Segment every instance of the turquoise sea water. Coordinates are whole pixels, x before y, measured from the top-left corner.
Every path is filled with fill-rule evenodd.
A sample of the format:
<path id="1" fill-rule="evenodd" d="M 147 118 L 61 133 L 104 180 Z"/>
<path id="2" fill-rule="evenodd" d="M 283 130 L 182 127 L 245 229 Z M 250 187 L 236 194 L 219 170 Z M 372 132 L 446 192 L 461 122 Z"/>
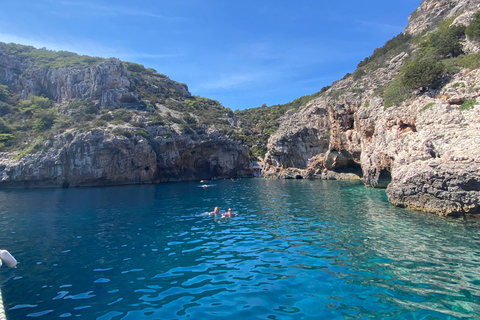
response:
<path id="1" fill-rule="evenodd" d="M 236 181 L 216 181 L 203 188 L 200 183 L 181 183 L 141 186 L 53 190 L 0 190 L 0 245 L 12 253 L 19 262 L 18 269 L 1 268 L 1 287 L 8 319 L 204 319 L 480 319 L 480 221 L 439 217 L 435 215 L 395 208 L 388 203 L 384 191 L 365 188 L 358 182 L 244 179 Z M 231 206 L 239 215 L 228 221 L 217 221 L 205 214 L 216 206 L 224 210 Z"/>

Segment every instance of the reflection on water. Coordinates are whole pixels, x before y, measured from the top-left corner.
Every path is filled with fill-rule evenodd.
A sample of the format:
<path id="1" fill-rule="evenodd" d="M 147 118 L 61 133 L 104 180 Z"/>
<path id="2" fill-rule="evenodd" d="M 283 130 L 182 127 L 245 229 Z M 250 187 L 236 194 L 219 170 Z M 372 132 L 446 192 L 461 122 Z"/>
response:
<path id="1" fill-rule="evenodd" d="M 394 208 L 387 201 L 383 190 L 365 189 L 359 182 L 247 179 L 236 181 L 218 181 L 210 188 L 201 188 L 199 183 L 184 183 L 147 186 L 54 190 L 0 191 L 0 241 L 21 262 L 16 270 L 2 269 L 2 290 L 9 319 L 40 318 L 125 319 L 214 319 L 233 315 L 237 318 L 284 319 L 480 319 L 480 276 L 479 221 L 442 218 L 434 215 Z M 216 221 L 207 215 L 217 205 L 224 211 L 230 206 L 240 215 L 232 219 Z"/>

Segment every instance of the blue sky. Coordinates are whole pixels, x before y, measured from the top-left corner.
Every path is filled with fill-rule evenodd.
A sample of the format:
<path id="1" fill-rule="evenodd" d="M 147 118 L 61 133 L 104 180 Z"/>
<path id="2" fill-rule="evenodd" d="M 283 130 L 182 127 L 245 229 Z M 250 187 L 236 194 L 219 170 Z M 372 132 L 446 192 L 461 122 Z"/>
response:
<path id="1" fill-rule="evenodd" d="M 96 0 L 16 0 L 3 2 L 0 14 L 0 41 L 24 44 L 56 50 L 67 50 L 82 54 L 105 57 L 114 57 L 152 67 L 176 81 L 186 83 L 192 94 L 219 100 L 225 106 L 235 110 L 289 102 L 303 95 L 311 94 L 354 71 L 358 63 L 388 40 L 402 31 L 408 22 L 408 15 L 420 5 L 421 0 L 341 0 L 337 1 L 311 0 L 241 0 L 169 0 L 104 1 Z"/>

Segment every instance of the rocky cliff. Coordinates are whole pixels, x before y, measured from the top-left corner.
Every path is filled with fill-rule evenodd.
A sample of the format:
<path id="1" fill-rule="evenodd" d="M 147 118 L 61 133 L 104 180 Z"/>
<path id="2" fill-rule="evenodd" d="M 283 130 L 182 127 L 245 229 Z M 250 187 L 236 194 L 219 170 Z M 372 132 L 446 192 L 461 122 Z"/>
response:
<path id="1" fill-rule="evenodd" d="M 84 65 L 64 63 L 67 66 L 56 68 L 47 63 L 34 63 L 39 59 L 32 54 L 28 55 L 26 53 L 43 51 L 28 47 L 20 46 L 25 52 L 18 53 L 16 50 L 12 50 L 12 45 L 2 44 L 0 48 L 0 83 L 6 85 L 16 94 L 25 99 L 33 95 L 38 96 L 43 95 L 63 104 L 81 99 L 94 102 L 98 108 L 102 109 L 110 107 L 126 107 L 130 108 L 136 104 L 143 104 L 138 87 L 143 85 L 143 91 L 147 91 L 153 94 L 164 94 L 173 92 L 173 96 L 178 96 L 187 98 L 191 96 L 186 85 L 171 80 L 167 77 L 154 72 L 149 73 L 145 72 L 142 78 L 135 68 L 143 67 L 129 63 L 125 63 L 115 58 L 96 60 L 92 59 L 92 63 Z M 62 59 L 54 55 L 51 59 Z"/>
<path id="2" fill-rule="evenodd" d="M 100 185 L 129 184 L 252 176 L 248 148 L 224 134 L 232 121 L 232 113 L 215 101 L 199 97 L 192 97 L 186 85 L 175 82 L 151 69 L 136 64 L 123 62 L 117 59 L 102 59 L 83 57 L 68 53 L 58 53 L 23 46 L 0 44 L 0 83 L 2 84 L 0 98 L 0 187 L 71 187 Z"/>
<path id="3" fill-rule="evenodd" d="M 251 175 L 248 148 L 241 143 L 247 141 L 256 148 L 255 157 L 264 152 L 264 138 L 269 135 L 264 173 L 265 177 L 340 179 L 362 179 L 367 186 L 385 188 L 390 201 L 395 205 L 450 215 L 479 212 L 480 186 L 479 122 L 480 70 L 480 4 L 480 0 L 425 0 L 411 16 L 404 32 L 388 42 L 359 64 L 357 70 L 317 93 L 274 108 L 260 107 L 251 118 L 248 112 L 235 114 L 216 101 L 191 95 L 186 86 L 143 66 L 114 59 L 101 59 L 16 45 L 0 44 L 0 187 L 65 187 L 220 178 Z"/>
<path id="4" fill-rule="evenodd" d="M 88 132 L 72 132 L 67 134 L 71 141 L 64 136 L 58 136 L 56 141 L 44 151 L 27 155 L 18 160 L 13 153 L 0 153 L 0 186 L 4 188 L 14 188 L 73 187 L 107 185 L 154 183 L 170 181 L 179 181 L 252 176 L 247 148 L 225 137 L 214 137 L 201 141 L 194 141 L 189 136 L 178 135 L 167 138 L 156 137 L 147 139 L 141 136 L 126 137 L 117 136 L 106 130 L 93 130 Z"/>
<path id="5" fill-rule="evenodd" d="M 316 177 L 326 179 L 361 178 L 367 186 L 386 188 L 389 199 L 394 205 L 449 215 L 479 212 L 480 188 L 479 114 L 480 108 L 476 100 L 480 95 L 479 79 L 480 71 L 476 65 L 463 62 L 478 60 L 478 41 L 461 35 L 462 27 L 456 29 L 452 26 L 468 25 L 480 7 L 480 1 L 444 0 L 425 0 L 411 16 L 404 33 L 391 41 L 360 64 L 354 74 L 334 83 L 322 96 L 311 101 L 296 113 L 285 116 L 279 130 L 269 138 L 265 175 L 271 177 L 304 178 Z M 421 74 L 428 74 L 439 68 L 444 72 L 412 89 L 410 80 L 415 79 L 407 69 L 426 65 Z M 451 39 L 452 47 L 461 46 L 455 53 L 443 52 L 449 40 L 440 47 L 435 47 L 438 39 Z M 458 36 L 450 36 L 459 29 Z"/>

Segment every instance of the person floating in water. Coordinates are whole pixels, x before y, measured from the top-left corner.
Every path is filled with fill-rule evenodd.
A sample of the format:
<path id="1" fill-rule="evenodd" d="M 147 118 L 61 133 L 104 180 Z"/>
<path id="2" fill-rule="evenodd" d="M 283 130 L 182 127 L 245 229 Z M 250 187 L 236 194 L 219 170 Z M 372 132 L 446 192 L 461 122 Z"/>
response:
<path id="1" fill-rule="evenodd" d="M 232 217 L 237 215 L 237 213 L 234 213 L 232 209 L 230 207 L 227 212 L 222 214 L 222 218 L 232 218 Z"/>
<path id="2" fill-rule="evenodd" d="M 210 217 L 212 215 L 214 215 L 216 218 L 219 213 L 219 207 L 215 207 L 214 209 L 215 210 L 209 213 Z"/>

